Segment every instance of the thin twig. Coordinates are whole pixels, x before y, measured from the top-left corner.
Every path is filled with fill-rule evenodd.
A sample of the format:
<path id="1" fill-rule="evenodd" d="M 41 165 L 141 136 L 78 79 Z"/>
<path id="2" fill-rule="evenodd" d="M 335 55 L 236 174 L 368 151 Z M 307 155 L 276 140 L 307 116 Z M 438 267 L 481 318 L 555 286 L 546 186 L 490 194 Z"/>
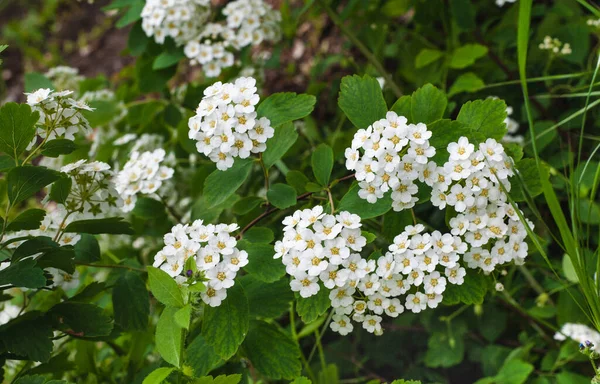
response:
<path id="1" fill-rule="evenodd" d="M 75 264 L 78 265 L 93 267 L 100 268 L 108 268 L 125 269 L 133 271 L 141 272 L 145 273 L 146 271 L 145 269 L 128 266 L 119 264 L 94 264 L 75 261 Z"/>

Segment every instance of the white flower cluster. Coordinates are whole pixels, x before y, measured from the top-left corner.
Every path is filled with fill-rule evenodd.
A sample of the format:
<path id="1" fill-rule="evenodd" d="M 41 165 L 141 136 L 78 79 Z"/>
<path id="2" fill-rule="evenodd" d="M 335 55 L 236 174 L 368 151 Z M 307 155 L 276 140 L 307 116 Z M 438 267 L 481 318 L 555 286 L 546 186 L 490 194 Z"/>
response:
<path id="1" fill-rule="evenodd" d="M 68 174 L 72 181 L 70 192 L 64 204 L 67 210 L 80 213 L 80 219 L 97 217 L 99 215 L 107 216 L 112 211 L 116 211 L 123 206 L 123 201 L 116 189 L 113 180 L 114 175 L 110 167 L 107 163 L 96 161 L 87 163 L 86 160 L 81 160 L 66 165 L 61 168 L 61 172 Z"/>
<path id="2" fill-rule="evenodd" d="M 89 124 L 86 118 L 81 114 L 81 110 L 91 111 L 93 109 L 83 102 L 75 100 L 69 97 L 73 92 L 69 91 L 54 92 L 49 89 L 40 89 L 32 93 L 26 93 L 27 97 L 27 103 L 31 106 L 33 110 L 39 112 L 40 118 L 38 122 L 37 135 L 49 141 L 59 138 L 71 140 L 75 139 L 75 134 L 82 130 L 87 134 L 90 130 Z M 28 150 L 32 148 L 38 138 L 36 136 L 28 146 Z"/>
<path id="3" fill-rule="evenodd" d="M 592 27 L 599 28 L 600 28 L 600 19 L 588 19 L 587 21 L 587 25 Z"/>
<path id="4" fill-rule="evenodd" d="M 203 66 L 206 76 L 211 77 L 218 77 L 222 69 L 232 66 L 235 60 L 233 52 L 238 51 L 247 46 L 256 46 L 265 41 L 277 41 L 280 36 L 279 24 L 281 20 L 281 13 L 272 9 L 264 0 L 237 0 L 228 3 L 222 10 L 225 20 L 218 23 L 208 23 L 197 37 L 187 42 L 184 49 L 185 54 L 193 64 L 197 63 Z"/>
<path id="5" fill-rule="evenodd" d="M 513 3 L 517 1 L 515 0 L 496 0 L 496 4 L 499 8 L 500 7 L 504 6 L 504 4 L 509 3 Z"/>
<path id="6" fill-rule="evenodd" d="M 171 232 L 164 236 L 164 248 L 156 254 L 153 266 L 159 267 L 173 277 L 180 284 L 193 284 L 198 280 L 206 280 L 206 289 L 201 295 L 202 300 L 207 304 L 213 307 L 219 306 L 227 295 L 227 289 L 234 285 L 234 280 L 239 270 L 248 263 L 248 252 L 236 248 L 237 240 L 230 234 L 238 229 L 238 224 L 210 224 L 204 225 L 202 220 L 196 220 L 190 225 L 183 225 L 179 224 L 173 227 Z M 195 263 L 195 267 L 201 276 L 194 276 L 194 270 L 185 268 L 192 259 Z"/>
<path id="7" fill-rule="evenodd" d="M 160 148 L 150 152 L 150 151 L 141 153 L 136 151 L 132 152 L 129 160 L 121 171 L 117 174 L 115 182 L 117 191 L 124 200 L 123 211 L 126 213 L 134 209 L 138 193 L 147 194 L 153 194 L 162 186 L 164 181 L 172 178 L 174 173 L 174 169 L 161 164 L 165 159 L 166 152 Z"/>
<path id="8" fill-rule="evenodd" d="M 416 196 L 418 189 L 416 181 L 423 181 L 424 174 L 430 167 L 429 159 L 435 155 L 436 149 L 429 144 L 429 139 L 432 134 L 424 123 L 414 124 L 407 124 L 407 119 L 390 111 L 385 118 L 377 121 L 366 129 L 359 129 L 354 136 L 351 147 L 345 150 L 346 166 L 349 170 L 356 170 L 355 176 L 359 183 L 359 196 L 373 204 L 391 189 L 392 206 L 395 212 L 413 207 L 418 200 Z M 358 149 L 364 150 L 362 156 Z"/>
<path id="9" fill-rule="evenodd" d="M 234 157 L 247 158 L 253 153 L 259 153 L 266 150 L 266 141 L 274 135 L 274 130 L 271 126 L 269 119 L 265 117 L 258 119 L 255 107 L 259 100 L 255 78 L 237 78 L 236 83 L 224 83 L 218 82 L 205 89 L 203 98 L 196 111 L 196 115 L 189 119 L 189 138 L 198 141 L 196 145 L 199 152 L 207 156 L 216 164 L 218 169 L 225 170 L 233 165 Z"/>
<path id="10" fill-rule="evenodd" d="M 517 133 L 519 129 L 519 123 L 515 120 L 510 117 L 513 113 L 513 109 L 511 106 L 507 106 L 506 110 L 507 116 L 504 122 L 507 128 L 507 132 L 502 139 L 503 142 L 509 143 L 511 142 L 520 144 L 524 144 L 524 138 L 522 135 L 518 135 Z"/>
<path id="11" fill-rule="evenodd" d="M 452 235 L 462 237 L 471 246 L 464 256 L 464 260 L 470 268 L 480 268 L 488 273 L 494 270 L 496 266 L 513 261 L 518 264 L 522 264 L 527 254 L 528 247 L 525 239 L 527 232 L 517 213 L 510 203 L 507 203 L 507 197 L 503 190 L 510 191 L 510 183 L 507 178 L 513 175 L 512 160 L 505 154 L 503 146 L 494 139 L 488 139 L 475 150 L 475 146 L 462 136 L 458 141 L 448 144 L 449 159 L 442 167 L 432 164 L 424 178 L 425 183 L 432 188 L 431 203 L 441 209 L 451 205 L 458 214 L 449 221 Z"/>
<path id="12" fill-rule="evenodd" d="M 57 66 L 49 69 L 44 75 L 50 80 L 57 90 L 79 90 L 79 83 L 85 78 L 79 74 L 79 69 L 67 66 Z"/>
<path id="13" fill-rule="evenodd" d="M 553 54 L 562 56 L 571 54 L 572 50 L 569 43 L 562 43 L 559 39 L 550 37 L 551 36 L 545 36 L 543 42 L 539 44 L 539 50 L 547 50 L 552 52 Z"/>
<path id="14" fill-rule="evenodd" d="M 208 19 L 210 15 L 210 0 L 147 0 L 145 5 L 141 12 L 142 20 L 142 27 L 147 36 L 153 36 L 155 41 L 160 44 L 164 43 L 166 36 L 173 38 L 177 45 L 182 45 L 197 36 L 203 25 Z"/>
<path id="15" fill-rule="evenodd" d="M 582 344 L 588 341 L 592 343 L 596 347 L 600 346 L 600 333 L 593 329 L 583 324 L 573 323 L 564 323 L 559 332 L 555 333 L 554 338 L 556 340 L 563 341 L 569 338 Z"/>

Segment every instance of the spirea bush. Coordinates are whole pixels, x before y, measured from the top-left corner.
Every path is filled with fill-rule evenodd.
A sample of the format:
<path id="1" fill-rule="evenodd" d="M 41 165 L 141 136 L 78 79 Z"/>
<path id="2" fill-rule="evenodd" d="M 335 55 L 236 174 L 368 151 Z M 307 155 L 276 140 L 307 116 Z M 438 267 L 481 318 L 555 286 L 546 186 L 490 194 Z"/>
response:
<path id="1" fill-rule="evenodd" d="M 0 344 L 1 382 L 20 384 L 97 383 L 182 384 L 293 383 L 297 384 L 378 383 L 576 384 L 599 381 L 600 293 L 597 232 L 600 222 L 598 149 L 595 119 L 598 33 L 599 10 L 588 2 L 507 0 L 486 3 L 457 0 L 305 1 L 115 0 L 101 7 L 128 36 L 119 74 L 95 77 L 62 63 L 25 74 L 17 96 L 0 105 Z M 20 36 L 9 25 L 7 36 Z"/>

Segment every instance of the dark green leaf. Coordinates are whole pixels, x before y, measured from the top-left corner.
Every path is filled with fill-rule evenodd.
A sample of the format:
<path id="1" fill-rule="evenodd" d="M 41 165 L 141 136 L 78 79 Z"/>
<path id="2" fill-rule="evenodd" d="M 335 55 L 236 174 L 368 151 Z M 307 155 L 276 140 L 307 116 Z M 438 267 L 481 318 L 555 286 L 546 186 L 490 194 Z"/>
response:
<path id="1" fill-rule="evenodd" d="M 264 283 L 251 275 L 247 275 L 239 279 L 244 288 L 248 300 L 251 317 L 278 318 L 284 313 L 288 311 L 290 302 L 295 298 L 290 288 L 288 279 L 283 278 L 273 283 Z"/>
<path id="2" fill-rule="evenodd" d="M 71 153 L 77 149 L 77 145 L 73 141 L 66 139 L 57 139 L 47 142 L 41 149 L 41 154 L 45 156 L 54 158 Z"/>
<path id="3" fill-rule="evenodd" d="M 156 200 L 151 198 L 145 197 L 141 197 L 137 199 L 134 209 L 133 208 L 132 213 L 136 216 L 148 219 L 154 219 L 166 216 L 165 207 L 162 202 Z"/>
<path id="4" fill-rule="evenodd" d="M 273 231 L 268 228 L 264 227 L 253 227 L 244 233 L 243 238 L 246 241 L 253 243 L 264 243 L 269 244 L 274 240 L 274 236 Z"/>
<path id="5" fill-rule="evenodd" d="M 333 155 L 333 150 L 328 145 L 324 144 L 320 144 L 313 152 L 311 158 L 311 164 L 315 178 L 321 185 L 326 186 L 328 185 L 333 167 L 334 158 Z"/>
<path id="6" fill-rule="evenodd" d="M 8 196 L 11 203 L 14 206 L 32 196 L 44 187 L 60 178 L 61 174 L 60 173 L 41 166 L 20 166 L 11 169 L 8 173 L 7 178 L 8 192 Z"/>
<path id="7" fill-rule="evenodd" d="M 285 123 L 300 119 L 309 115 L 313 110 L 316 99 L 313 95 L 299 94 L 288 92 L 284 93 L 276 93 L 271 95 L 260 103 L 257 109 L 258 117 L 267 117 L 270 121 L 272 127 L 277 127 Z M 275 140 L 271 139 L 269 144 Z"/>
<path id="8" fill-rule="evenodd" d="M 81 234 L 81 239 L 76 243 L 74 247 L 75 255 L 75 260 L 85 262 L 90 262 L 99 261 L 101 257 L 99 244 L 95 236 L 88 234 Z"/>
<path id="9" fill-rule="evenodd" d="M 163 69 L 172 66 L 176 65 L 179 61 L 185 57 L 182 49 L 171 49 L 161 53 L 158 57 L 154 60 L 152 68 L 155 70 Z"/>
<path id="10" fill-rule="evenodd" d="M 315 295 L 308 298 L 297 297 L 297 311 L 303 322 L 307 324 L 314 322 L 329 309 L 331 305 L 331 301 L 329 298 L 329 290 L 321 286 L 319 292 Z"/>
<path id="11" fill-rule="evenodd" d="M 361 77 L 357 75 L 343 77 L 340 86 L 340 93 L 338 101 L 339 106 L 353 124 L 359 128 L 366 128 L 374 122 L 385 117 L 388 110 L 379 82 L 374 78 L 367 75 Z"/>
<path id="12" fill-rule="evenodd" d="M 125 219 L 118 217 L 113 217 L 111 218 L 81 220 L 72 222 L 65 228 L 65 232 L 97 234 L 134 234 L 134 231 L 131 227 L 130 223 L 123 221 Z"/>
<path id="13" fill-rule="evenodd" d="M 232 167 L 225 171 L 216 170 L 207 177 L 204 183 L 204 198 L 209 207 L 215 206 L 225 201 L 230 196 L 236 192 L 238 188 L 242 185 L 249 175 L 252 168 L 253 161 L 249 160 L 238 159 L 234 163 Z"/>
<path id="14" fill-rule="evenodd" d="M 51 89 L 55 89 L 55 88 L 51 80 L 44 75 L 38 72 L 30 72 L 25 74 L 24 79 L 25 84 L 24 89 L 25 92 L 30 93 L 42 88 Z"/>
<path id="15" fill-rule="evenodd" d="M 46 279 L 41 268 L 36 267 L 36 261 L 32 259 L 27 259 L 18 262 L 14 262 L 8 267 L 0 272 L 0 286 L 11 285 L 16 287 L 33 288 L 40 288 L 46 285 Z"/>
<path id="16" fill-rule="evenodd" d="M 493 138 L 500 141 L 505 135 L 507 130 L 504 121 L 506 118 L 506 105 L 503 100 L 490 98 L 485 100 L 477 100 L 468 102 L 463 105 L 458 115 L 457 120 L 465 125 L 473 131 L 479 132 L 487 138 Z"/>
<path id="17" fill-rule="evenodd" d="M 37 318 L 38 314 L 31 312 L 0 327 L 0 346 L 3 344 L 7 352 L 26 357 L 31 360 L 36 361 L 45 362 L 49 360 L 52 352 L 53 344 L 52 340 L 53 334 L 52 328 L 48 322 L 42 318 Z"/>
<path id="18" fill-rule="evenodd" d="M 254 196 L 249 196 L 241 199 L 234 204 L 233 209 L 233 213 L 240 215 L 244 215 L 250 212 L 266 200 L 262 198 Z"/>
<path id="19" fill-rule="evenodd" d="M 46 215 L 46 211 L 42 209 L 30 209 L 22 213 L 9 223 L 6 229 L 8 231 L 31 230 L 38 229 L 40 226 L 42 221 Z"/>
<path id="20" fill-rule="evenodd" d="M 298 138 L 298 134 L 294 126 L 291 122 L 290 122 L 274 128 L 274 136 L 268 140 L 267 148 L 263 154 L 263 161 L 266 168 L 270 168 L 274 163 L 283 157 L 296 141 Z"/>
<path id="21" fill-rule="evenodd" d="M 412 106 L 412 98 L 409 94 L 401 97 L 395 102 L 390 110 L 394 112 L 400 116 L 405 116 L 410 123 L 414 123 L 411 112 Z"/>
<path id="22" fill-rule="evenodd" d="M 269 244 L 259 243 L 250 243 L 246 241 L 240 241 L 238 244 L 239 249 L 245 250 L 248 254 L 248 263 L 244 268 L 248 273 L 260 280 L 268 283 L 279 280 L 285 273 L 285 267 L 279 260 L 273 259 L 275 252 L 273 246 Z"/>
<path id="23" fill-rule="evenodd" d="M 113 328 L 113 323 L 110 317 L 106 315 L 103 309 L 93 304 L 78 302 L 63 302 L 53 307 L 49 312 L 55 323 L 56 327 L 66 332 L 79 337 L 93 337 L 106 336 L 110 334 Z"/>
<path id="24" fill-rule="evenodd" d="M 376 217 L 384 214 L 390 210 L 392 202 L 391 197 L 389 193 L 385 194 L 383 198 L 378 200 L 373 204 L 369 203 L 365 200 L 359 197 L 358 192 L 359 189 L 358 184 L 354 184 L 340 202 L 338 209 L 341 211 L 347 211 L 359 215 L 363 220 L 366 219 Z"/>
<path id="25" fill-rule="evenodd" d="M 305 189 L 306 185 L 309 181 L 308 177 L 304 173 L 295 170 L 291 170 L 285 175 L 287 183 L 294 188 L 298 194 L 304 193 L 307 190 Z"/>
<path id="26" fill-rule="evenodd" d="M 193 369 L 195 378 L 206 375 L 219 365 L 222 360 L 212 347 L 205 340 L 202 335 L 197 335 L 186 349 L 186 358 L 185 365 L 189 366 Z"/>
<path id="27" fill-rule="evenodd" d="M 72 178 L 68 177 L 62 177 L 53 183 L 50 189 L 50 193 L 49 194 L 51 199 L 56 202 L 64 205 L 70 193 L 72 186 Z"/>
<path id="28" fill-rule="evenodd" d="M 271 204 L 278 208 L 283 209 L 290 207 L 296 204 L 296 199 L 297 197 L 295 189 L 287 184 L 278 183 L 272 185 L 267 193 L 267 198 Z"/>
<path id="29" fill-rule="evenodd" d="M 112 296 L 115 323 L 125 330 L 145 330 L 148 324 L 148 319 L 150 308 L 148 291 L 146 289 L 146 285 L 138 274 L 127 270 L 115 283 Z"/>
<path id="30" fill-rule="evenodd" d="M 526 201 L 526 196 L 529 195 L 533 197 L 540 195 L 542 192 L 542 177 L 548 179 L 549 175 L 548 170 L 546 166 L 542 166 L 543 171 L 540 175 L 535 159 L 527 158 L 517 162 L 515 166 L 516 170 L 516 175 L 510 178 L 511 186 L 510 196 L 517 202 Z"/>
<path id="31" fill-rule="evenodd" d="M 474 272 L 469 270 L 464 278 L 464 283 L 461 285 L 448 284 L 443 296 L 443 303 L 447 305 L 453 305 L 461 303 L 466 304 L 481 304 L 488 289 L 489 279 L 487 278 L 481 273 Z"/>
<path id="32" fill-rule="evenodd" d="M 468 72 L 459 76 L 450 88 L 448 95 L 450 97 L 456 94 L 464 92 L 470 92 L 468 93 L 476 92 L 483 88 L 485 84 L 482 79 L 472 72 Z"/>
<path id="33" fill-rule="evenodd" d="M 428 124 L 433 122 L 442 118 L 447 105 L 447 100 L 445 94 L 434 86 L 430 84 L 427 84 L 413 92 L 411 100 L 411 112 L 412 120 L 416 123 L 423 123 Z"/>

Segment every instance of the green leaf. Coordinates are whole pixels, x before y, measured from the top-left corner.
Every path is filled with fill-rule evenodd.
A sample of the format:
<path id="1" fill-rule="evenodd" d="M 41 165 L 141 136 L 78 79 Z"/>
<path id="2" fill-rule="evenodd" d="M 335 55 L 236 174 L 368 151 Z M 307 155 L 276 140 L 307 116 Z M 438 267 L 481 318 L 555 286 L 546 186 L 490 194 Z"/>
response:
<path id="1" fill-rule="evenodd" d="M 391 209 L 392 200 L 389 193 L 385 194 L 383 198 L 377 200 L 377 202 L 373 204 L 369 203 L 365 200 L 359 197 L 358 192 L 359 188 L 357 183 L 350 188 L 350 189 L 343 197 L 338 208 L 341 211 L 347 211 L 359 215 L 363 220 L 383 215 Z"/>
<path id="2" fill-rule="evenodd" d="M 157 323 L 155 337 L 156 348 L 165 361 L 177 367 L 180 367 L 181 359 L 182 358 L 181 353 L 183 328 L 176 322 L 174 316 L 178 309 L 179 308 L 168 306 L 164 308 L 164 309 Z"/>
<path id="3" fill-rule="evenodd" d="M 182 49 L 170 49 L 163 52 L 154 60 L 152 67 L 155 71 L 156 70 L 167 68 L 176 65 L 179 61 L 185 57 Z"/>
<path id="4" fill-rule="evenodd" d="M 110 334 L 113 328 L 113 323 L 110 317 L 106 315 L 103 309 L 93 304 L 78 302 L 71 302 L 67 301 L 54 306 L 49 313 L 55 321 L 55 326 L 60 329 L 68 333 L 81 337 L 93 337 L 106 336 Z"/>
<path id="5" fill-rule="evenodd" d="M 26 375 L 28 376 L 20 377 L 17 381 L 16 379 L 15 384 L 43 384 L 46 382 L 46 378 L 44 376 L 40 375 Z"/>
<path id="6" fill-rule="evenodd" d="M 580 199 L 579 202 L 578 214 L 580 219 L 582 223 L 594 225 L 600 224 L 600 206 L 597 204 L 587 199 Z"/>
<path id="7" fill-rule="evenodd" d="M 139 56 L 144 53 L 150 41 L 149 37 L 145 33 L 142 28 L 142 22 L 138 21 L 131 29 L 129 35 L 127 46 L 132 56 Z"/>
<path id="8" fill-rule="evenodd" d="M 263 243 L 270 244 L 274 239 L 274 235 L 273 231 L 268 228 L 264 227 L 255 227 L 257 226 L 251 228 L 243 234 L 243 240 L 253 243 Z"/>
<path id="9" fill-rule="evenodd" d="M 507 361 L 506 361 L 494 379 L 494 384 L 522 384 L 526 382 L 528 377 L 532 373 L 534 369 L 533 365 L 518 359 L 512 359 Z"/>
<path id="10" fill-rule="evenodd" d="M 415 58 L 415 67 L 418 69 L 426 66 L 438 60 L 444 56 L 444 54 L 441 50 L 433 49 L 423 48 Z"/>
<path id="11" fill-rule="evenodd" d="M 24 75 L 24 91 L 28 93 L 32 93 L 39 89 L 43 88 L 50 89 L 55 89 L 55 88 L 51 80 L 44 75 L 38 72 L 29 72 Z"/>
<path id="12" fill-rule="evenodd" d="M 306 185 L 309 181 L 308 177 L 304 173 L 295 170 L 291 170 L 285 175 L 287 183 L 295 189 L 298 194 L 304 193 L 307 190 L 305 189 Z"/>
<path id="13" fill-rule="evenodd" d="M 235 354 L 247 334 L 249 325 L 249 311 L 247 298 L 241 285 L 236 284 L 228 290 L 226 299 L 217 307 L 206 306 L 202 326 L 202 334 L 207 343 L 211 345 L 219 356 L 225 360 L 227 360 Z"/>
<path id="14" fill-rule="evenodd" d="M 441 166 L 449 159 L 449 154 L 447 150 L 448 143 L 457 142 L 460 137 L 464 136 L 471 139 L 472 133 L 465 125 L 459 122 L 446 119 L 442 119 L 428 125 L 428 129 L 433 133 L 430 139 L 430 145 L 436 148 L 436 153 L 432 159 L 436 163 Z"/>
<path id="15" fill-rule="evenodd" d="M 278 183 L 272 185 L 267 193 L 267 198 L 271 204 L 278 208 L 283 209 L 290 207 L 296 204 L 296 199 L 297 197 L 295 189 L 287 184 Z"/>
<path id="16" fill-rule="evenodd" d="M 97 239 L 93 235 L 87 234 L 81 234 L 81 239 L 76 243 L 74 247 L 75 255 L 75 260 L 80 261 L 86 262 L 90 262 L 99 261 L 101 257 L 99 245 Z"/>
<path id="17" fill-rule="evenodd" d="M 191 315 L 192 308 L 190 304 L 188 304 L 176 312 L 175 311 L 174 318 L 176 323 L 182 328 L 189 330 Z"/>
<path id="18" fill-rule="evenodd" d="M 163 383 L 163 381 L 167 379 L 167 377 L 176 369 L 174 368 L 163 367 L 157 369 L 152 372 L 147 376 L 146 377 L 142 383 L 143 384 L 158 384 Z"/>
<path id="19" fill-rule="evenodd" d="M 311 164 L 315 178 L 323 186 L 328 186 L 331 174 L 333 167 L 334 159 L 333 152 L 332 148 L 327 145 L 322 143 L 313 151 L 311 158 Z"/>
<path id="20" fill-rule="evenodd" d="M 17 355 L 26 357 L 30 360 L 44 362 L 49 361 L 53 346 L 52 338 L 53 332 L 49 322 L 42 318 L 38 318 L 39 313 L 30 312 L 6 324 L 0 326 L 0 348 L 3 344 L 6 352 L 13 353 Z"/>
<path id="21" fill-rule="evenodd" d="M 214 350 L 212 346 L 208 344 L 202 335 L 197 335 L 187 348 L 185 354 L 186 358 L 185 365 L 192 367 L 195 377 L 199 377 L 207 374 L 210 372 L 220 364 L 222 360 Z"/>
<path id="22" fill-rule="evenodd" d="M 411 110 L 412 106 L 412 98 L 410 95 L 406 95 L 399 98 L 392 106 L 391 111 L 395 112 L 400 116 L 406 117 L 410 124 L 414 122 L 412 118 Z"/>
<path id="23" fill-rule="evenodd" d="M 481 133 L 487 138 L 493 138 L 500 141 L 506 133 L 507 129 L 504 121 L 506 118 L 506 105 L 504 101 L 500 99 L 487 99 L 481 100 L 469 101 L 463 105 L 458 115 L 457 120 L 465 125 L 473 131 Z"/>
<path id="24" fill-rule="evenodd" d="M 290 384 L 312 384 L 312 381 L 307 378 L 303 376 L 302 376 L 294 379 Z"/>
<path id="25" fill-rule="evenodd" d="M 507 155 L 511 157 L 515 163 L 519 161 L 523 158 L 524 153 L 523 148 L 523 146 L 517 143 L 502 143 L 503 146 Z"/>
<path id="26" fill-rule="evenodd" d="M 476 16 L 474 7 L 470 0 L 450 0 L 450 8 L 453 18 L 456 22 L 459 27 L 464 30 L 470 30 L 476 28 L 475 17 Z"/>
<path id="27" fill-rule="evenodd" d="M 9 223 L 5 230 L 9 231 L 30 230 L 38 229 L 40 226 L 42 221 L 46 215 L 46 211 L 42 209 L 30 209 L 22 213 Z"/>
<path id="28" fill-rule="evenodd" d="M 268 283 L 279 280 L 285 273 L 285 267 L 280 260 L 273 259 L 275 252 L 273 246 L 269 244 L 259 243 L 251 243 L 244 241 L 240 241 L 238 244 L 238 248 L 244 250 L 248 253 L 248 263 L 244 268 L 248 273 L 260 280 Z"/>
<path id="29" fill-rule="evenodd" d="M 434 86 L 430 84 L 427 84 L 413 92 L 411 100 L 411 115 L 413 121 L 427 124 L 431 123 L 442 118 L 447 105 L 447 100 L 444 92 L 438 89 Z"/>
<path id="30" fill-rule="evenodd" d="M 152 267 L 147 267 L 148 274 L 148 278 L 150 289 L 155 298 L 167 306 L 179 308 L 183 307 L 185 305 L 181 291 L 174 279 L 161 269 Z"/>
<path id="31" fill-rule="evenodd" d="M 145 3 L 140 0 L 135 1 L 131 2 L 131 6 L 116 23 L 116 28 L 122 28 L 140 19 L 141 19 L 141 13 Z"/>
<path id="32" fill-rule="evenodd" d="M 450 67 L 456 69 L 460 69 L 465 68 L 474 64 L 476 60 L 486 55 L 488 51 L 488 48 L 482 45 L 478 44 L 467 44 L 463 46 L 456 49 L 453 53 L 450 62 Z"/>
<path id="33" fill-rule="evenodd" d="M 191 384 L 238 384 L 242 378 L 242 374 L 235 374 L 231 375 L 220 375 L 214 378 L 212 376 L 208 376 L 195 379 Z"/>
<path id="34" fill-rule="evenodd" d="M 96 219 L 73 221 L 65 228 L 65 232 L 96 234 L 133 234 L 135 233 L 129 222 L 123 221 L 124 219 L 120 217 L 114 217 L 110 218 Z"/>
<path id="35" fill-rule="evenodd" d="M 230 196 L 235 193 L 248 177 L 252 168 L 253 161 L 249 160 L 238 159 L 234 162 L 233 166 L 225 171 L 215 170 L 207 177 L 204 183 L 204 192 L 203 196 L 207 204 L 211 207 L 215 206 L 225 201 Z"/>
<path id="36" fill-rule="evenodd" d="M 397 379 L 399 380 L 395 380 L 390 384 L 422 384 L 421 381 L 417 380 L 411 380 Z"/>
<path id="37" fill-rule="evenodd" d="M 33 288 L 40 288 L 46 286 L 46 280 L 42 269 L 35 266 L 36 265 L 36 261 L 32 259 L 28 259 L 11 263 L 10 266 L 0 271 L 0 286 L 11 285 L 16 287 Z"/>
<path id="38" fill-rule="evenodd" d="M 385 117 L 388 110 L 380 85 L 376 79 L 368 75 L 361 77 L 357 75 L 343 77 L 340 86 L 340 93 L 338 101 L 339 106 L 351 122 L 358 128 L 366 128 L 374 122 Z"/>
<path id="39" fill-rule="evenodd" d="M 303 322 L 307 324 L 314 322 L 330 308 L 331 304 L 329 297 L 329 290 L 321 286 L 319 292 L 315 295 L 308 298 L 297 297 L 297 305 L 296 309 Z"/>
<path id="40" fill-rule="evenodd" d="M 454 366 L 462 362 L 464 355 L 464 345 L 463 336 L 467 330 L 463 323 L 462 325 L 457 327 L 453 322 L 452 334 L 438 331 L 432 333 L 428 341 L 428 347 L 424 361 L 426 366 L 436 368 L 441 367 L 445 368 Z"/>
<path id="41" fill-rule="evenodd" d="M 72 179 L 67 176 L 60 178 L 52 184 L 49 195 L 51 200 L 64 205 L 70 193 L 72 186 Z"/>
<path id="42" fill-rule="evenodd" d="M 281 159 L 297 140 L 299 136 L 294 126 L 291 122 L 289 122 L 274 128 L 274 135 L 268 142 L 267 148 L 263 154 L 263 163 L 267 169 L 274 165 L 277 161 Z"/>
<path id="43" fill-rule="evenodd" d="M 249 303 L 250 317 L 255 317 L 270 318 L 275 319 L 288 311 L 290 302 L 294 301 L 294 296 L 290 288 L 288 279 L 284 278 L 272 283 L 265 283 L 250 275 L 244 275 L 239 281 L 244 288 Z"/>
<path id="44" fill-rule="evenodd" d="M 488 288 L 488 279 L 481 273 L 474 272 L 469 270 L 464 279 L 464 283 L 461 285 L 448 284 L 443 296 L 443 304 L 449 305 L 453 305 L 461 303 L 466 304 L 481 304 Z"/>
<path id="45" fill-rule="evenodd" d="M 66 139 L 57 139 L 47 142 L 41 149 L 41 154 L 45 156 L 54 158 L 74 152 L 77 148 L 77 145 L 73 141 Z"/>
<path id="46" fill-rule="evenodd" d="M 269 378 L 274 380 L 283 379 L 290 380 L 300 375 L 301 369 L 300 354 L 300 350 L 297 343 L 289 336 L 278 328 L 276 324 L 269 324 L 262 321 L 253 321 L 243 345 L 244 350 L 247 356 L 256 370 Z"/>
<path id="47" fill-rule="evenodd" d="M 250 212 L 261 204 L 265 201 L 264 199 L 256 196 L 249 196 L 241 199 L 234 204 L 233 208 L 233 212 L 238 215 L 244 215 Z"/>
<path id="48" fill-rule="evenodd" d="M 526 201 L 527 194 L 533 197 L 540 195 L 542 192 L 542 183 L 541 178 L 549 179 L 549 175 L 547 167 L 542 164 L 543 173 L 540 173 L 536 163 L 535 159 L 527 158 L 528 159 L 523 159 L 515 164 L 515 169 L 517 174 L 509 179 L 511 186 L 510 196 L 517 202 Z"/>
<path id="49" fill-rule="evenodd" d="M 482 79 L 472 72 L 468 72 L 463 74 L 458 77 L 450 88 L 448 95 L 448 97 L 464 92 L 474 93 L 480 90 L 486 85 Z"/>
<path id="50" fill-rule="evenodd" d="M 154 219 L 162 217 L 166 215 L 165 207 L 163 203 L 154 199 L 147 197 L 141 197 L 137 199 L 134 209 L 132 211 L 133 214 L 138 217 L 148 219 Z"/>
<path id="51" fill-rule="evenodd" d="M 136 273 L 128 271 L 116 280 L 113 290 L 112 299 L 115 323 L 125 330 L 144 330 L 147 328 L 150 309 L 149 297 L 146 285 L 140 276 Z"/>
<path id="52" fill-rule="evenodd" d="M 60 178 L 61 174 L 60 173 L 41 166 L 20 166 L 11 169 L 8 173 L 7 177 L 8 195 L 12 207 L 32 196 L 44 187 Z"/>
<path id="53" fill-rule="evenodd" d="M 62 247 L 57 247 L 45 252 L 41 257 L 37 258 L 36 266 L 42 268 L 42 269 L 50 267 L 56 268 L 64 271 L 69 274 L 73 274 L 75 271 L 75 266 L 73 260 L 75 256 L 75 253 L 72 246 L 64 246 Z"/>
<path id="54" fill-rule="evenodd" d="M 315 96 L 304 94 L 298 94 L 291 92 L 274 93 L 260 103 L 257 109 L 257 117 L 267 117 L 270 121 L 272 127 L 277 127 L 285 123 L 300 119 L 306 117 L 313 111 L 316 100 Z M 274 141 L 272 138 L 268 144 Z"/>

